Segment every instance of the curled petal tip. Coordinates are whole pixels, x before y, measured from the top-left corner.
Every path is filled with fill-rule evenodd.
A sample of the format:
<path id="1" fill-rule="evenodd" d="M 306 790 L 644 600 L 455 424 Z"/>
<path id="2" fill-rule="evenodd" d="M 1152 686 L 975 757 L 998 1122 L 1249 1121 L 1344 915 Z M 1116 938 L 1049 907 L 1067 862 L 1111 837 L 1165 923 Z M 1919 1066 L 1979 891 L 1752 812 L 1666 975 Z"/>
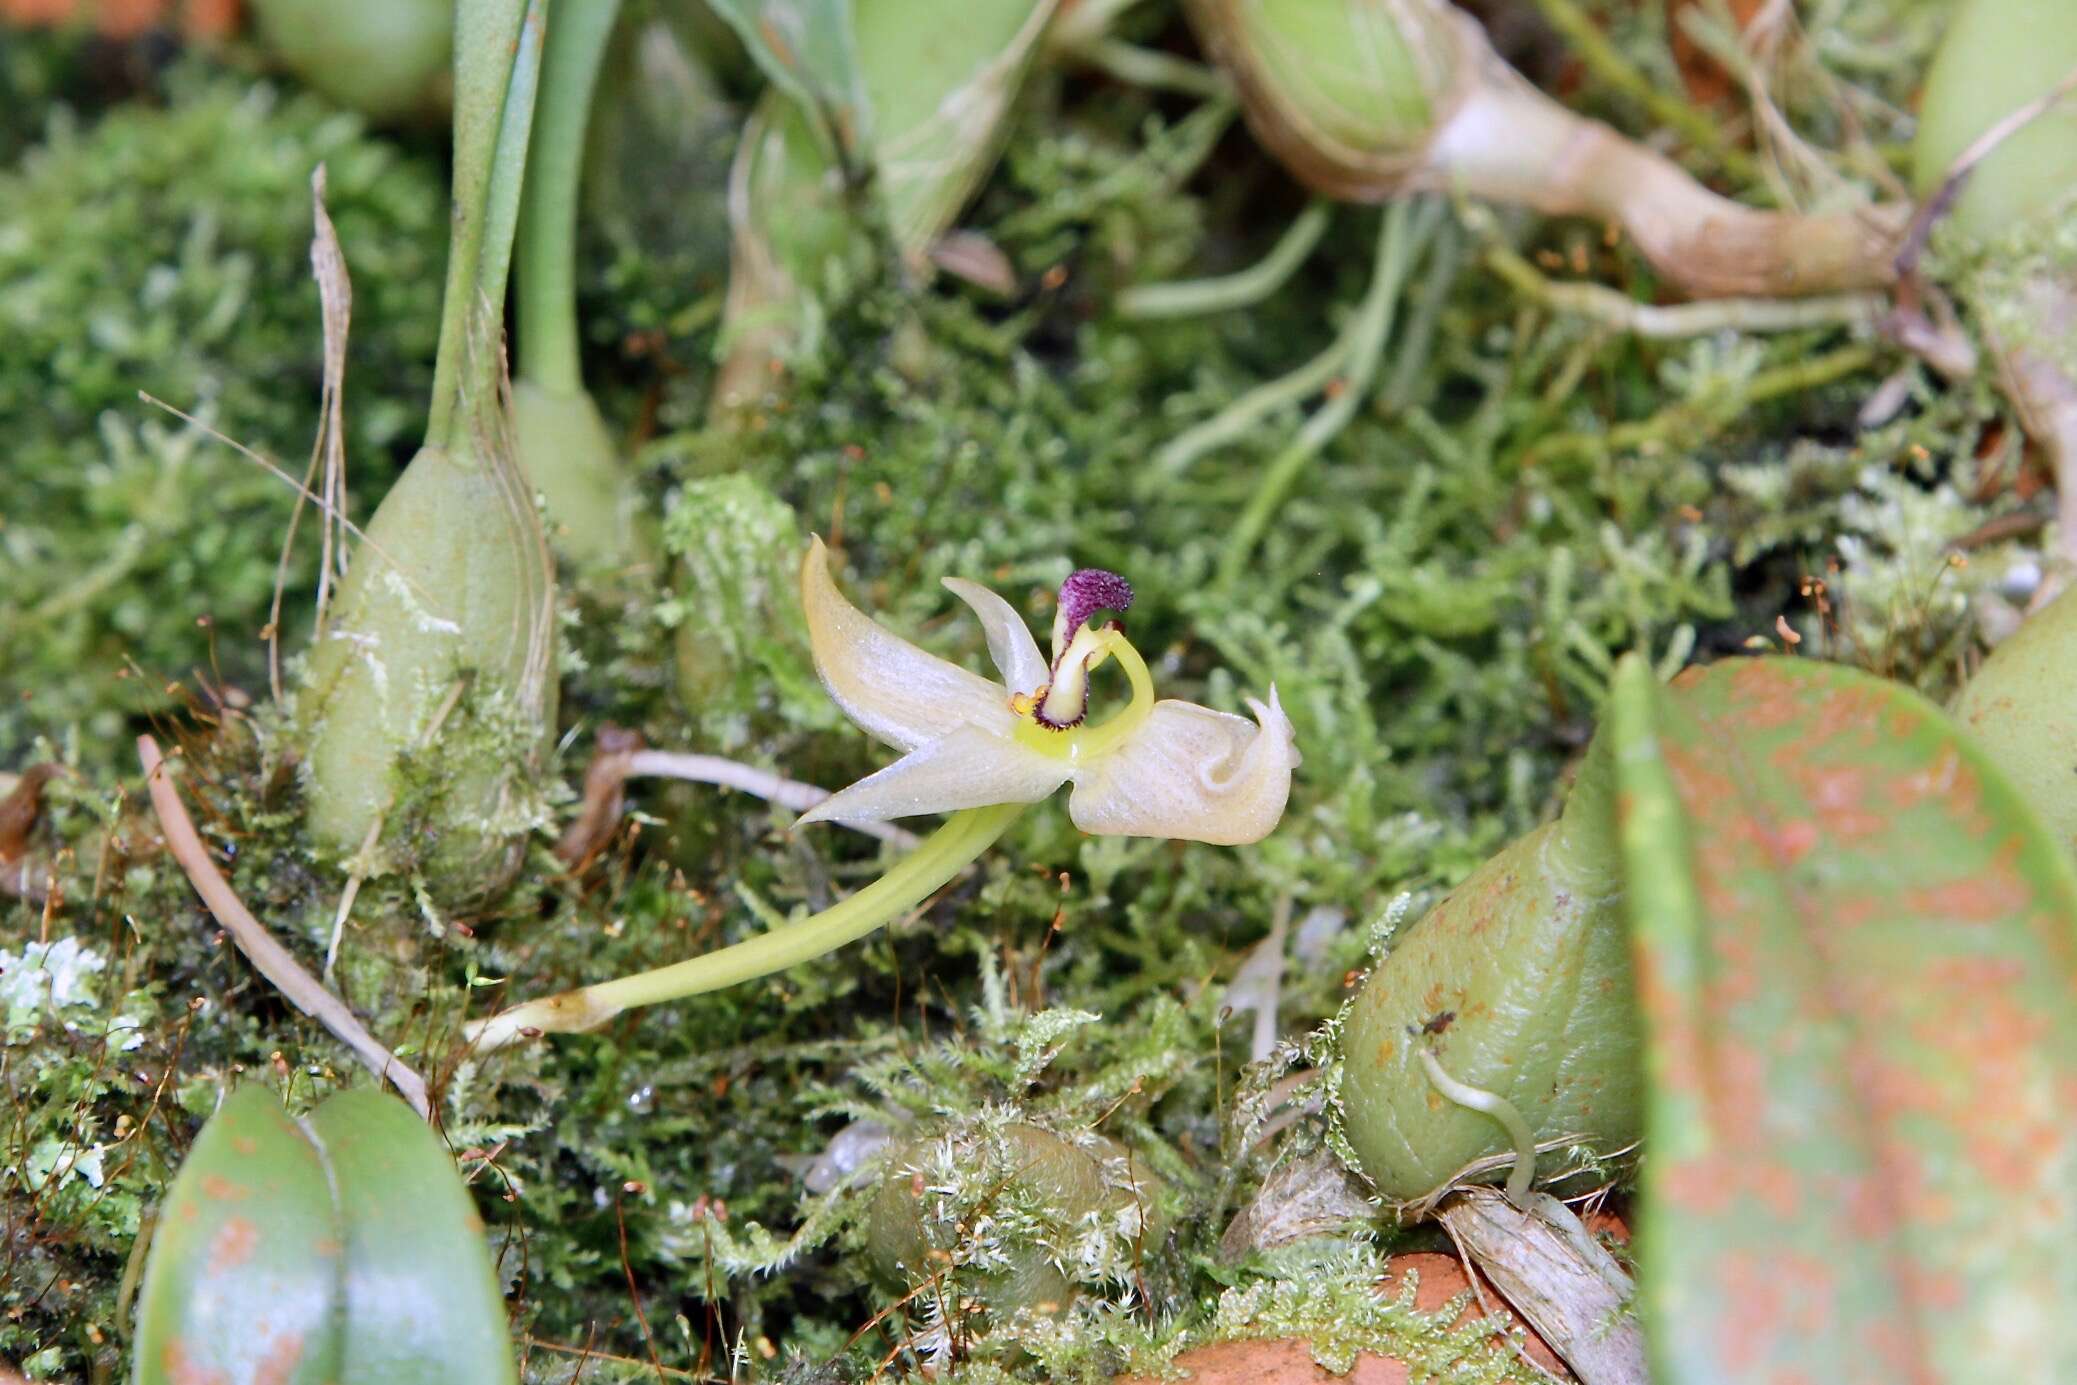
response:
<path id="1" fill-rule="evenodd" d="M 1256 705 L 1258 722 L 1181 701 L 1157 702 L 1146 725 L 1112 755 L 1078 774 L 1069 814 L 1083 830 L 1102 835 L 1156 836 L 1226 845 L 1246 845 L 1266 837 L 1280 821 L 1287 800 L 1296 753 L 1287 719 L 1274 701 Z"/>
<path id="2" fill-rule="evenodd" d="M 1267 703 L 1253 698 L 1246 699 L 1246 704 L 1257 722 L 1263 735 L 1281 741 L 1290 769 L 1303 764 L 1302 755 L 1296 746 L 1295 729 L 1282 708 L 1276 687 L 1272 682 Z"/>

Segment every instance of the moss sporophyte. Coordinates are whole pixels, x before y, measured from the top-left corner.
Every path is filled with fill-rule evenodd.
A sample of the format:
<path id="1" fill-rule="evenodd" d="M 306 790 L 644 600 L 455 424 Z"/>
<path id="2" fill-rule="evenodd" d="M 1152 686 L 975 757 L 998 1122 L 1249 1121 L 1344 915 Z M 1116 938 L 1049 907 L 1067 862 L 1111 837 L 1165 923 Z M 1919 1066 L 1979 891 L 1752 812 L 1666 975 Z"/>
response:
<path id="1" fill-rule="evenodd" d="M 1148 668 L 1117 622 L 1093 619 L 1129 607 L 1132 588 L 1118 575 L 1086 568 L 1071 575 L 1060 590 L 1049 662 L 1013 606 L 983 586 L 955 578 L 944 584 L 980 617 L 1001 682 L 993 682 L 918 649 L 857 610 L 840 594 L 829 573 L 827 549 L 816 538 L 801 563 L 801 594 L 816 669 L 834 700 L 863 730 L 905 752 L 897 762 L 830 797 L 799 820 L 863 822 L 934 813 L 951 814 L 942 827 L 874 883 L 816 915 L 687 961 L 522 1004 L 470 1025 L 469 1040 L 482 1051 L 546 1033 L 589 1031 L 628 1009 L 715 990 L 797 965 L 857 939 L 916 906 L 988 849 L 1024 809 L 1071 782 L 1070 817 L 1085 832 L 1245 845 L 1266 837 L 1282 816 L 1299 752 L 1273 687 L 1267 703 L 1250 700 L 1253 720 L 1182 701 L 1156 700 Z M 1090 672 L 1115 658 L 1131 689 L 1127 706 L 1103 720 L 1089 721 Z"/>

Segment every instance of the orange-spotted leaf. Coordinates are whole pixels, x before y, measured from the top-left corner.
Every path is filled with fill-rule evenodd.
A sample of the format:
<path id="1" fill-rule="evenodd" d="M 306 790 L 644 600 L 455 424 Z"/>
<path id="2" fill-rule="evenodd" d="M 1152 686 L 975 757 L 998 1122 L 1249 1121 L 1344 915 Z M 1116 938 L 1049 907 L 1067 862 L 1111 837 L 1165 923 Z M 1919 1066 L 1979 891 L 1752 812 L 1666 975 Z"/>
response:
<path id="1" fill-rule="evenodd" d="M 198 1136 L 160 1211 L 139 1300 L 132 1377 L 136 1385 L 261 1381 L 290 1385 L 506 1385 L 516 1379 L 502 1299 L 474 1209 L 444 1146 L 401 1101 L 372 1091 L 341 1093 L 298 1122 L 265 1087 L 249 1084 L 232 1093 Z"/>
<path id="2" fill-rule="evenodd" d="M 2077 1381 L 2077 874 L 2015 792 L 1943 713 L 1908 690 L 1839 666 L 1794 659 L 1733 659 L 1685 674 L 1667 690 L 1634 658 L 1618 674 L 1612 708 L 1623 846 L 1650 1086 L 1639 1292 L 1657 1380 L 1671 1385 L 1800 1382 Z"/>

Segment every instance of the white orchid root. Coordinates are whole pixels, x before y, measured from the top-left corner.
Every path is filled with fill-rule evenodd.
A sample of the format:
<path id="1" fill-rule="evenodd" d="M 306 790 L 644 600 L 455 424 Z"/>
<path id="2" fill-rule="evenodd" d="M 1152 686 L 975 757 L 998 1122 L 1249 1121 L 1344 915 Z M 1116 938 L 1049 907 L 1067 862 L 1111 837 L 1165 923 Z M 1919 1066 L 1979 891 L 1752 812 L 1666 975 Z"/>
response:
<path id="1" fill-rule="evenodd" d="M 1417 1056 L 1429 1081 L 1442 1096 L 1457 1104 L 1490 1116 L 1504 1128 L 1515 1148 L 1515 1161 L 1505 1188 L 1507 1199 L 1518 1206 L 1522 1205 L 1533 1184 L 1537 1159 L 1537 1145 L 1534 1134 L 1515 1106 L 1498 1094 L 1458 1081 L 1445 1070 L 1430 1048 L 1417 1049 Z"/>

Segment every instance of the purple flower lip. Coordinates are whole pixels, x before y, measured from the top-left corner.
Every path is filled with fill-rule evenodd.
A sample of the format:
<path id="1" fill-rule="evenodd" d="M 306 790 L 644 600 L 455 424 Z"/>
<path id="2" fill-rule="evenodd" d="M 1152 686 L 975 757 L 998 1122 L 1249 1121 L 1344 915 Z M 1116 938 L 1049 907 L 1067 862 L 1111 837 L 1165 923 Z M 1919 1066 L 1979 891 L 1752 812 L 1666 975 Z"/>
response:
<path id="1" fill-rule="evenodd" d="M 1127 611 L 1135 597 L 1130 583 L 1116 572 L 1089 568 L 1073 571 L 1060 587 L 1053 628 L 1053 659 L 1049 684 L 1040 690 L 1031 711 L 1035 723 L 1049 730 L 1064 731 L 1082 723 L 1086 715 L 1088 696 L 1088 669 L 1092 659 L 1102 658 L 1100 645 L 1086 644 L 1080 637 L 1098 611 Z M 1114 620 L 1106 628 L 1122 629 Z"/>
<path id="2" fill-rule="evenodd" d="M 1082 713 L 1069 720 L 1056 722 L 1046 715 L 1042 699 L 1032 708 L 1031 715 L 1035 724 L 1047 730 L 1063 732 L 1081 725 L 1086 719 L 1086 710 L 1087 700 L 1085 695 Z"/>
<path id="3" fill-rule="evenodd" d="M 1089 568 L 1076 570 L 1067 577 L 1059 589 L 1059 625 L 1069 639 L 1096 611 L 1107 610 L 1122 613 L 1130 608 L 1134 598 L 1133 586 L 1119 574 L 1105 570 Z"/>

